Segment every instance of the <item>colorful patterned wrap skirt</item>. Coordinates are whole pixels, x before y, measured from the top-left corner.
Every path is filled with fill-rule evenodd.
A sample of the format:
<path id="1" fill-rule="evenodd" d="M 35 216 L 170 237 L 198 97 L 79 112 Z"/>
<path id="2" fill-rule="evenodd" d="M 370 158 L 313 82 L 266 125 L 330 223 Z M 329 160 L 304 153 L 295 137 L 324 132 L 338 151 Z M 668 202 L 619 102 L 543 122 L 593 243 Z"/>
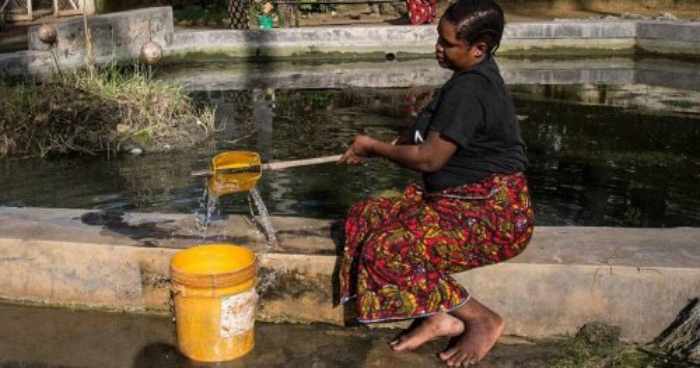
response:
<path id="1" fill-rule="evenodd" d="M 524 174 L 494 175 L 480 182 L 435 193 L 424 193 L 420 186 L 410 184 L 398 198 L 371 198 L 355 204 L 351 209 L 345 224 L 346 244 L 340 270 L 341 304 L 356 296 L 358 320 L 365 323 L 421 317 L 444 311 L 450 312 L 469 301 L 470 294 L 452 278 L 451 274 L 506 260 L 522 252 L 531 238 L 534 224 L 534 215 Z"/>

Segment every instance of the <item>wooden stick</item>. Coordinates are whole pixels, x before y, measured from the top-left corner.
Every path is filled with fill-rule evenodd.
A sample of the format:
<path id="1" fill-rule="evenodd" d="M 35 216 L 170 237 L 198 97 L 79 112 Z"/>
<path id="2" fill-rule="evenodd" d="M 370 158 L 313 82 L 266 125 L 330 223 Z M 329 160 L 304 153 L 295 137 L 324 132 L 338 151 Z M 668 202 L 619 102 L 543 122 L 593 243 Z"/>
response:
<path id="1" fill-rule="evenodd" d="M 294 167 L 307 166 L 333 162 L 337 162 L 343 155 L 333 155 L 331 156 L 326 156 L 306 159 L 272 162 L 260 165 L 262 170 L 269 170 L 273 171 L 277 170 L 281 170 Z M 191 172 L 191 176 L 210 176 L 214 174 L 211 170 L 199 170 Z"/>
<path id="2" fill-rule="evenodd" d="M 306 159 L 295 160 L 274 162 L 264 164 L 261 166 L 262 170 L 282 170 L 287 168 L 303 166 L 307 166 L 321 164 L 326 163 L 337 162 L 343 155 L 334 155 L 332 156 L 328 156 Z"/>

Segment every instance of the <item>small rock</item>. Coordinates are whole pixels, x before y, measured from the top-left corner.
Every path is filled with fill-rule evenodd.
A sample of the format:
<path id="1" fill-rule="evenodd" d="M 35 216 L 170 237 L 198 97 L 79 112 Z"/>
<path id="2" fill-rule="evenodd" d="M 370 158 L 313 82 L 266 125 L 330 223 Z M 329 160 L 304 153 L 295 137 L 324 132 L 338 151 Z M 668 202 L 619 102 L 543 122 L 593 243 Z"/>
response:
<path id="1" fill-rule="evenodd" d="M 617 326 L 611 326 L 599 321 L 587 323 L 579 330 L 576 336 L 577 339 L 583 339 L 589 344 L 595 346 L 613 346 L 619 343 L 621 332 L 621 328 Z"/>
<path id="2" fill-rule="evenodd" d="M 52 44 L 56 42 L 57 36 L 57 32 L 56 28 L 52 25 L 48 24 L 42 24 L 38 30 L 38 36 L 41 41 L 47 44 Z"/>
<path id="3" fill-rule="evenodd" d="M 162 47 L 157 43 L 153 41 L 147 41 L 143 46 L 140 53 L 141 60 L 145 63 L 149 65 L 155 65 L 161 60 L 163 53 Z"/>
<path id="4" fill-rule="evenodd" d="M 144 149 L 137 143 L 131 139 L 127 139 L 126 141 L 122 143 L 120 147 L 120 151 L 123 152 L 128 153 L 135 156 L 140 155 L 144 153 Z"/>
<path id="5" fill-rule="evenodd" d="M 125 124 L 118 124 L 116 127 L 117 133 L 122 134 L 123 134 L 129 131 L 129 126 Z"/>
<path id="6" fill-rule="evenodd" d="M 664 12 L 659 16 L 655 18 L 658 20 L 677 21 L 679 20 L 676 16 L 669 12 Z"/>
<path id="7" fill-rule="evenodd" d="M 628 13 L 626 12 L 621 14 L 621 18 L 623 19 L 640 20 L 649 19 L 643 15 L 634 13 Z"/>

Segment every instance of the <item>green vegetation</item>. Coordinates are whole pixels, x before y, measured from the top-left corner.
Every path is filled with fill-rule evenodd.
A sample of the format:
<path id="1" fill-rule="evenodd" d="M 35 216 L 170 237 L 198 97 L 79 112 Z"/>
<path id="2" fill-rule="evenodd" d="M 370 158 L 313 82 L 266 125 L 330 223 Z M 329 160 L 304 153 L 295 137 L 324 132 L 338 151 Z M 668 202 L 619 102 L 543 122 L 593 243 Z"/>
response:
<path id="1" fill-rule="evenodd" d="M 173 12 L 176 24 L 183 26 L 229 27 L 231 20 L 228 8 L 229 4 L 228 0 L 217 0 L 201 4 L 195 3 L 180 4 L 174 5 L 174 10 Z M 259 16 L 264 14 L 263 7 L 269 1 L 259 0 L 250 0 L 248 10 L 249 28 L 256 29 L 260 27 L 258 15 Z M 270 14 L 275 20 L 275 26 L 282 27 L 285 23 L 284 18 L 275 6 Z"/>
<path id="2" fill-rule="evenodd" d="M 299 10 L 306 12 L 330 12 L 336 9 L 336 4 L 325 4 L 321 3 L 317 0 L 299 0 L 298 3 Z"/>
<path id="3" fill-rule="evenodd" d="M 209 1 L 202 5 L 194 3 L 182 4 L 179 6 L 174 6 L 173 15 L 177 24 L 185 26 L 197 25 L 200 26 L 227 26 L 230 22 L 228 11 L 228 1 L 225 0 Z"/>
<path id="4" fill-rule="evenodd" d="M 208 137 L 214 130 L 214 114 L 212 109 L 197 107 L 179 86 L 151 80 L 144 72 L 113 66 L 92 73 L 85 71 L 53 76 L 47 81 L 0 82 L 0 112 L 0 158 L 11 156 L 42 156 L 75 152 L 94 155 L 100 152 L 114 153 L 123 149 L 125 145 L 136 146 L 147 151 L 158 151 L 192 145 Z"/>
<path id="5" fill-rule="evenodd" d="M 691 363 L 671 360 L 667 355 L 657 354 L 632 344 L 625 344 L 620 341 L 620 329 L 600 322 L 592 322 L 583 326 L 575 337 L 562 340 L 558 343 L 560 354 L 559 358 L 553 360 L 548 366 L 552 368 L 680 368 L 693 367 Z"/>

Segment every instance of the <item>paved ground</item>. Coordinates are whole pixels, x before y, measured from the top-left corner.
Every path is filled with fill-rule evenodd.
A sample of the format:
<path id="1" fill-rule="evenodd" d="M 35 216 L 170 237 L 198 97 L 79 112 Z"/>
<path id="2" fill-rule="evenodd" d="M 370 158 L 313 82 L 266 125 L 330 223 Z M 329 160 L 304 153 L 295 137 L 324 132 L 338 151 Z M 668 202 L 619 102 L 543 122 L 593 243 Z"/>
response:
<path id="1" fill-rule="evenodd" d="M 175 325 L 168 319 L 150 316 L 61 310 L 0 304 L 0 367 L 123 367 L 143 368 L 194 367 L 201 366 L 180 355 L 176 350 Z M 256 328 L 256 346 L 252 353 L 238 361 L 216 366 L 221 367 L 398 367 L 443 367 L 435 355 L 447 341 L 436 341 L 412 353 L 393 353 L 386 344 L 396 332 L 392 330 L 371 330 L 362 327 L 342 328 L 320 325 L 258 324 Z M 545 367 L 562 354 L 556 341 L 533 343 L 522 339 L 506 337 L 479 367 Z"/>
<path id="2" fill-rule="evenodd" d="M 256 324 L 256 346 L 248 355 L 235 361 L 218 364 L 204 364 L 191 361 L 178 352 L 174 322 L 167 318 L 132 314 L 105 313 L 11 305 L 0 303 L 0 368 L 30 367 L 39 368 L 76 367 L 91 368 L 183 368 L 206 367 L 233 368 L 289 368 L 302 367 L 306 368 L 419 367 L 431 368 L 446 367 L 435 355 L 447 344 L 446 339 L 430 342 L 415 352 L 393 353 L 387 344 L 399 330 L 379 330 L 362 327 L 334 327 L 326 325 Z M 543 340 L 529 340 L 507 336 L 502 337 L 487 358 L 474 367 L 478 368 L 579 368 L 689 368 L 698 366 L 643 352 L 636 346 L 618 343 L 613 328 L 602 325 L 590 328 L 574 337 Z"/>

